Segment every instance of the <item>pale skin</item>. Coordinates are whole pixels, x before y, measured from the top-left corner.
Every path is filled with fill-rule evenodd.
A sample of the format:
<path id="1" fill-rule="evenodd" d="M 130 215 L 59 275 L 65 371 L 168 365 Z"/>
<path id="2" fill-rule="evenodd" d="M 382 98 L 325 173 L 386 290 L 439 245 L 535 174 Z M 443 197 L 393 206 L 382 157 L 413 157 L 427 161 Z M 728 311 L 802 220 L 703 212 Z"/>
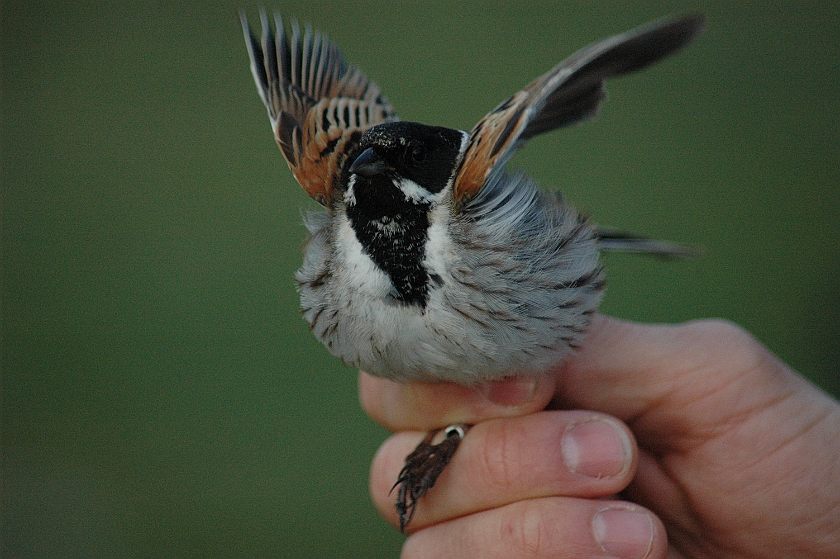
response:
<path id="1" fill-rule="evenodd" d="M 360 399 L 369 416 L 396 433 L 381 446 L 371 466 L 371 491 L 376 507 L 390 523 L 398 524 L 391 488 L 406 456 L 424 436 L 424 431 L 458 422 L 474 424 L 438 482 L 419 503 L 401 556 L 407 558 L 667 557 L 840 558 L 840 404 L 789 368 L 741 328 L 724 321 L 706 320 L 677 325 L 641 325 L 598 315 L 581 349 L 566 363 L 536 380 L 508 380 L 472 388 L 426 383 L 399 384 L 361 373 Z"/>

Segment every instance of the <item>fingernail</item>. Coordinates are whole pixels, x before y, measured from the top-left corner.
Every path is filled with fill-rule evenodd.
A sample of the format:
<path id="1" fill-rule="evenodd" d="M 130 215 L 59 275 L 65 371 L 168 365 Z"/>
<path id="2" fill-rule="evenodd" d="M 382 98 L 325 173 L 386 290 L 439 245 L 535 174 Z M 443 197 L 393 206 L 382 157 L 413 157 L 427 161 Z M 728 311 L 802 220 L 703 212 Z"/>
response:
<path id="1" fill-rule="evenodd" d="M 602 418 L 593 418 L 568 425 L 561 441 L 561 449 L 566 465 L 572 472 L 592 478 L 614 477 L 625 474 L 631 465 L 633 448 L 632 443 L 625 431 L 613 422 Z"/>
<path id="2" fill-rule="evenodd" d="M 648 513 L 640 509 L 619 505 L 614 505 L 598 511 L 594 517 L 592 523 L 593 535 L 603 551 L 612 556 L 630 559 L 641 559 L 647 557 L 653 546 L 654 528 L 653 521 Z"/>
<path id="3" fill-rule="evenodd" d="M 486 399 L 492 403 L 497 405 L 509 407 L 522 405 L 531 401 L 536 394 L 538 382 L 537 378 L 511 378 L 497 381 L 487 382 L 481 385 L 481 389 Z"/>

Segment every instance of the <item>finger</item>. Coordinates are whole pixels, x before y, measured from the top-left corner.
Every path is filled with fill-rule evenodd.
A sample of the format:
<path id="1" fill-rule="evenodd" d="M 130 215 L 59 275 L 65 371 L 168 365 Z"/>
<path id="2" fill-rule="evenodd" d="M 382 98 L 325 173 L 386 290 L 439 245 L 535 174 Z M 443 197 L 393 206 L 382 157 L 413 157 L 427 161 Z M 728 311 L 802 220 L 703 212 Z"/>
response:
<path id="1" fill-rule="evenodd" d="M 455 423 L 477 423 L 486 419 L 523 415 L 543 409 L 555 394 L 555 378 L 548 374 L 535 377 L 512 378 L 470 386 L 463 386 L 451 383 L 436 383 L 422 382 L 398 383 L 361 372 L 359 378 L 359 389 L 360 401 L 367 414 L 376 421 L 391 431 L 412 429 L 417 430 L 427 430 Z"/>
<path id="2" fill-rule="evenodd" d="M 608 416 L 584 411 L 555 411 L 537 413 L 522 417 L 491 420 L 478 424 L 469 431 L 449 464 L 426 495 L 418 503 L 410 528 L 414 530 L 458 517 L 524 500 L 552 496 L 568 496 L 592 498 L 613 495 L 625 488 L 635 472 L 637 452 L 631 433 L 624 424 Z M 375 504 L 385 518 L 398 525 L 392 489 L 407 456 L 424 436 L 418 433 L 404 432 L 393 436 L 383 444 L 373 461 L 371 472 L 371 493 Z"/>
<path id="3" fill-rule="evenodd" d="M 666 555 L 667 539 L 663 525 L 653 514 L 639 506 L 621 502 L 556 497 L 521 501 L 499 508 L 463 517 L 427 528 L 413 534 L 406 540 L 401 557 L 405 559 L 478 557 L 510 559 L 544 557 L 612 557 L 661 559 Z"/>

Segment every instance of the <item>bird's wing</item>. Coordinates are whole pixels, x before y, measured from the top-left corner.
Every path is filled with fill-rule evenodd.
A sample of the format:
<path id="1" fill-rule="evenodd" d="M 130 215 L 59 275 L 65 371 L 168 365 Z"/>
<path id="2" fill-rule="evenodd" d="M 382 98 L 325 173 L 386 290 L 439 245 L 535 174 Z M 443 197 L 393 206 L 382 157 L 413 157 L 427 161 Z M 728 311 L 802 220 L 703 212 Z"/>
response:
<path id="1" fill-rule="evenodd" d="M 364 131 L 377 124 L 397 120 L 396 114 L 375 83 L 370 80 L 357 68 L 348 64 L 337 46 L 326 37 L 307 26 L 302 34 L 297 22 L 293 22 L 290 39 L 286 33 L 280 15 L 275 13 L 274 32 L 266 13 L 263 9 L 260 13 L 262 26 L 261 40 L 250 30 L 244 10 L 240 15 L 251 62 L 251 69 L 260 95 L 268 111 L 275 138 L 294 176 L 309 196 L 326 206 L 330 205 L 341 174 L 349 164 L 348 160 Z"/>
<path id="2" fill-rule="evenodd" d="M 672 53 L 690 42 L 703 28 L 706 19 L 701 15 L 693 15 L 646 26 L 606 39 L 582 49 L 560 63 L 551 70 L 503 102 L 481 120 L 471 131 L 468 145 L 455 178 L 454 189 L 455 202 L 460 207 L 479 191 L 491 173 L 506 162 L 521 143 L 538 134 L 595 117 L 600 104 L 606 97 L 604 86 L 605 80 L 641 69 Z"/>

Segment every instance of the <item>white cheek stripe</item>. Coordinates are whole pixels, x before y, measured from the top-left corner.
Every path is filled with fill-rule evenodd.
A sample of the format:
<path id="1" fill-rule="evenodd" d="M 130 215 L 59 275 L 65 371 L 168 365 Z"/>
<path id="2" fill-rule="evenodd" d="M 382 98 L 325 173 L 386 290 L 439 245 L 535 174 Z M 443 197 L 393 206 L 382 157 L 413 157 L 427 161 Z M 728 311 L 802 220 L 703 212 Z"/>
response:
<path id="1" fill-rule="evenodd" d="M 449 277 L 449 271 L 454 264 L 454 252 L 448 232 L 448 209 L 442 205 L 432 209 L 430 217 L 430 225 L 427 232 L 428 238 L 426 243 L 423 263 L 428 271 L 444 278 Z"/>
<path id="2" fill-rule="evenodd" d="M 356 178 L 356 174 L 351 174 L 348 183 L 348 187 L 344 195 L 344 201 L 348 206 L 352 206 L 356 204 L 354 189 Z"/>
<path id="3" fill-rule="evenodd" d="M 447 188 L 443 189 L 446 190 L 452 187 L 458 172 L 459 172 L 462 160 L 469 145 L 470 139 L 470 134 L 464 131 L 459 131 L 461 134 L 461 144 L 457 160 L 452 173 L 447 184 Z"/>
<path id="4" fill-rule="evenodd" d="M 406 197 L 406 199 L 415 203 L 436 204 L 442 199 L 441 193 L 433 194 L 412 180 L 400 177 L 397 180 L 396 186 L 403 192 Z"/>

